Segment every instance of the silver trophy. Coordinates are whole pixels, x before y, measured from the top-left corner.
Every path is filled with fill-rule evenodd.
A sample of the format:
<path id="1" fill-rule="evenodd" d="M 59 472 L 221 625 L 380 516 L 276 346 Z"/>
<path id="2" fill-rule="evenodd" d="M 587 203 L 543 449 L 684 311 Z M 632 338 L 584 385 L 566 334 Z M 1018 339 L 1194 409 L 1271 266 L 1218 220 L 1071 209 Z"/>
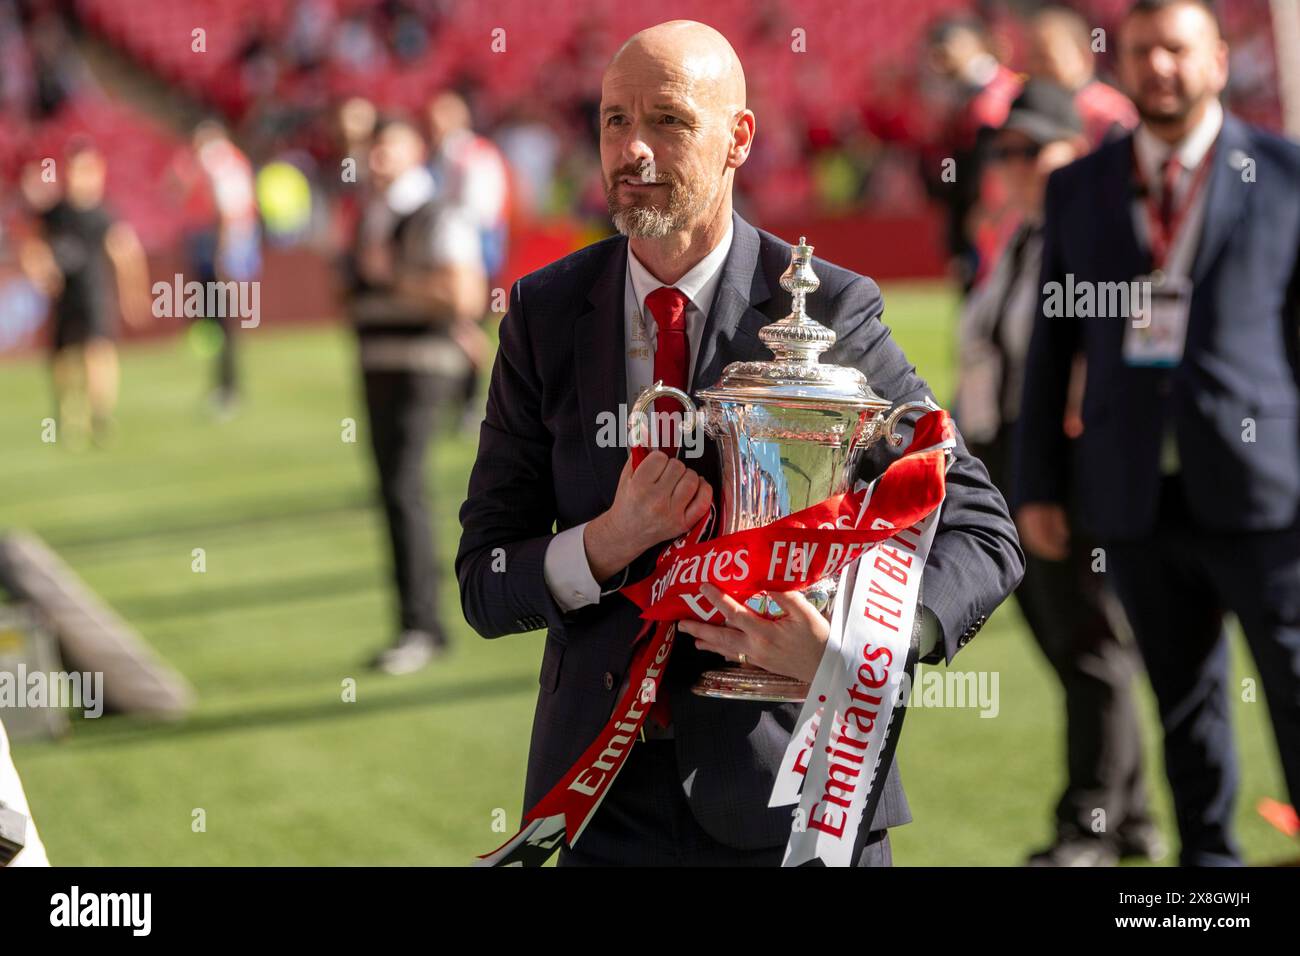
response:
<path id="1" fill-rule="evenodd" d="M 730 363 L 715 386 L 698 391 L 699 409 L 685 392 L 656 383 L 637 396 L 629 419 L 642 422 L 656 399 L 668 395 L 683 404 L 685 431 L 703 425 L 706 434 L 717 442 L 721 459 L 722 535 L 760 527 L 847 490 L 863 450 L 885 436 L 893 446 L 903 443 L 895 428 L 906 413 L 933 410 L 931 402 L 893 404 L 875 393 L 857 368 L 820 363 L 820 354 L 834 344 L 837 335 L 805 314 L 805 298 L 821 285 L 811 266 L 813 251 L 802 236 L 779 283 L 792 295 L 792 314 L 761 329 L 758 336 L 774 355 L 774 360 Z M 808 694 L 807 682 L 740 664 L 706 671 L 692 689 L 701 696 L 756 701 L 799 702 Z M 805 596 L 823 613 L 833 595 L 836 580 L 828 577 L 804 589 Z M 747 605 L 760 614 L 780 615 L 780 608 L 763 592 L 750 598 Z"/>

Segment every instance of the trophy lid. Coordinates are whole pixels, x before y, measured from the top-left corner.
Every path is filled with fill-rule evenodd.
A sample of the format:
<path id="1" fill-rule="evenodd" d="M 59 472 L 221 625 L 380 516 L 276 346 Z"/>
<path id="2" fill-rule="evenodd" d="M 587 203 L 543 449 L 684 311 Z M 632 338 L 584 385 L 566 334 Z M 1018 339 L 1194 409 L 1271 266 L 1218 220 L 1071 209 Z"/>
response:
<path id="1" fill-rule="evenodd" d="M 819 355 L 835 343 L 837 333 L 812 319 L 805 312 L 805 297 L 819 288 L 820 283 L 811 266 L 813 247 L 801 236 L 798 245 L 792 249 L 791 263 L 780 279 L 781 287 L 792 294 L 792 311 L 790 315 L 761 329 L 758 337 L 774 354 L 773 360 L 734 362 L 726 366 L 718 382 L 698 393 L 705 399 L 765 404 L 862 408 L 888 408 L 890 403 L 874 392 L 859 369 L 820 362 Z"/>

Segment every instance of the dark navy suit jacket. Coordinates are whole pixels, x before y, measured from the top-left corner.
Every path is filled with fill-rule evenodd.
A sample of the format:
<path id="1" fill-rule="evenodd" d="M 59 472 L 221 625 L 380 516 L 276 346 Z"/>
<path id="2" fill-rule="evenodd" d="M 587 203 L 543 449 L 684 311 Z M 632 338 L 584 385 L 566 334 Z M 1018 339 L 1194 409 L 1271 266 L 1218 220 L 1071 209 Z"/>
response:
<path id="1" fill-rule="evenodd" d="M 618 594 L 568 614 L 557 605 L 544 582 L 544 553 L 555 532 L 594 518 L 611 506 L 627 451 L 597 444 L 598 414 L 627 403 L 624 336 L 625 237 L 614 237 L 580 250 L 515 283 L 503 325 L 477 456 L 461 516 L 463 532 L 456 565 L 465 619 L 486 638 L 547 627 L 526 783 L 525 807 L 531 807 L 552 787 L 598 733 L 613 709 L 640 622 L 636 606 Z M 784 845 L 792 822 L 791 807 L 767 808 L 768 796 L 800 707 L 704 699 L 689 693 L 694 676 L 721 661 L 680 639 L 664 679 L 673 713 L 678 767 L 692 810 L 703 828 L 723 844 L 745 849 Z M 982 465 L 961 447 L 948 475 L 948 495 L 924 583 L 923 603 L 938 616 L 949 661 L 1019 581 L 1024 561 L 1003 500 Z M 791 311 L 791 297 L 778 286 L 790 261 L 791 246 L 735 217 L 733 240 L 695 362 L 695 388 L 711 385 L 730 361 L 771 359 L 756 332 Z M 931 395 L 881 321 L 882 300 L 875 282 L 816 259 L 821 288 L 809 301 L 810 313 L 839 334 L 824 360 L 859 367 L 879 393 L 898 402 Z M 886 782 L 871 830 L 906 823 L 911 817 L 895 768 Z M 692 465 L 717 485 L 717 451 L 710 444 Z M 896 453 L 882 441 L 870 452 L 866 470 L 877 474 Z M 651 570 L 655 550 L 633 565 L 630 581 Z M 504 552 L 505 572 L 492 569 L 498 547 Z M 922 744 L 940 760 L 941 740 Z"/>
<path id="2" fill-rule="evenodd" d="M 1122 356 L 1125 318 L 1046 318 L 1040 309 L 1031 343 L 1019 426 L 1015 501 L 1066 503 L 1076 492 L 1085 525 L 1099 538 L 1134 539 L 1149 533 L 1157 516 L 1163 435 L 1169 422 L 1177 441 L 1181 476 L 1192 515 L 1201 526 L 1219 531 L 1280 529 L 1295 523 L 1300 502 L 1300 390 L 1297 386 L 1300 321 L 1300 147 L 1227 115 L 1211 160 L 1204 224 L 1191 275 L 1194 285 L 1182 364 L 1168 369 L 1128 366 Z M 1042 283 L 1125 282 L 1150 271 L 1150 253 L 1138 244 L 1130 206 L 1135 192 L 1131 134 L 1052 174 L 1047 187 Z M 1071 363 L 1080 350 L 1087 359 L 1087 380 L 1076 468 L 1069 467 L 1062 422 Z"/>

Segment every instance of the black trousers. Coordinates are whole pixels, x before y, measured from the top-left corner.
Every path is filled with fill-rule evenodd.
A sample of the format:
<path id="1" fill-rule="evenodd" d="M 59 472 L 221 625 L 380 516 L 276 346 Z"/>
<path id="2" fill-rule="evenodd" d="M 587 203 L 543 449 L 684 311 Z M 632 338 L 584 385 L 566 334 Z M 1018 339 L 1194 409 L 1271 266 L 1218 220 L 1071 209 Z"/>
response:
<path id="1" fill-rule="evenodd" d="M 221 331 L 221 342 L 216 364 L 216 386 L 220 393 L 227 397 L 234 397 L 238 391 L 237 364 L 235 350 L 235 333 L 240 328 L 241 318 L 237 317 L 217 317 L 213 320 Z"/>
<path id="2" fill-rule="evenodd" d="M 1060 681 L 1065 697 L 1067 783 L 1054 808 L 1059 836 L 1096 836 L 1113 841 L 1128 829 L 1150 823 L 1144 778 L 1140 726 L 1131 682 L 1141 666 L 1136 650 L 1122 635 L 1122 614 L 1114 596 L 1105 588 L 1106 574 L 1093 570 L 1093 544 L 1081 536 L 1074 521 L 1070 555 L 1062 562 L 1050 562 L 1026 554 L 1026 572 L 1014 596 L 1035 640 Z M 1009 494 L 1011 435 L 1006 428 L 992 444 L 971 446 L 971 451 L 984 461 L 996 486 Z"/>
<path id="3" fill-rule="evenodd" d="M 399 599 L 399 629 L 431 633 L 440 644 L 446 640 L 438 612 L 439 567 L 435 557 L 432 522 L 426 499 L 424 462 L 439 410 L 458 385 L 456 381 L 439 374 L 401 370 L 365 370 L 362 375 L 380 494 L 390 539 L 392 568 Z"/>
<path id="4" fill-rule="evenodd" d="M 1223 533 L 1199 529 L 1187 507 L 1179 479 L 1167 478 L 1162 488 L 1157 525 L 1149 538 L 1108 545 L 1112 576 L 1127 610 L 1155 693 L 1163 727 L 1165 764 L 1177 815 L 1183 865 L 1233 865 L 1241 862 L 1232 827 L 1238 776 L 1230 718 L 1230 694 L 1259 702 L 1258 688 L 1229 685 L 1229 654 L 1223 619 L 1226 610 L 1237 615 L 1259 670 L 1291 802 L 1300 804 L 1300 527 L 1273 532 Z"/>
<path id="5" fill-rule="evenodd" d="M 737 849 L 719 843 L 700 827 L 690 808 L 678 774 L 673 740 L 655 740 L 635 742 L 623 768 L 573 850 L 562 847 L 557 864 L 563 866 L 780 866 L 785 846 L 748 850 Z M 886 830 L 859 833 L 858 866 L 892 866 L 892 855 Z"/>
<path id="6" fill-rule="evenodd" d="M 239 386 L 235 348 L 235 333 L 241 326 L 240 316 L 208 316 L 220 334 L 220 342 L 214 370 L 216 392 L 224 398 L 231 399 L 237 395 Z M 218 281 L 217 257 L 218 235 L 214 229 L 192 234 L 187 238 L 193 268 L 198 280 L 206 285 Z"/>

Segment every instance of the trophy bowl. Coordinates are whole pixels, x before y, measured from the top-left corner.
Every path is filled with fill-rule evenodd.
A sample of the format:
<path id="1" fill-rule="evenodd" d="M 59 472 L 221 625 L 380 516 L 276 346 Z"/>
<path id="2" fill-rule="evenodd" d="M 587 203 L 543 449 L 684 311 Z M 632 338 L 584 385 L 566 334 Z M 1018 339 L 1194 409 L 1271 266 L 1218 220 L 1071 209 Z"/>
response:
<path id="1" fill-rule="evenodd" d="M 697 392 L 699 406 L 683 391 L 656 383 L 638 395 L 628 420 L 641 423 L 657 398 L 670 397 L 683 405 L 685 430 L 702 426 L 719 448 L 721 470 L 721 535 L 760 527 L 848 490 L 863 451 L 883 437 L 897 447 L 904 439 L 895 431 L 902 417 L 913 411 L 929 412 L 935 406 L 925 401 L 894 405 L 874 392 L 859 369 L 822 363 L 818 356 L 835 342 L 835 333 L 806 316 L 804 299 L 820 285 L 811 265 L 813 250 L 802 237 L 779 284 L 792 295 L 792 314 L 761 329 L 758 336 L 773 353 L 774 360 L 730 363 L 716 384 Z M 809 684 L 796 678 L 774 674 L 749 664 L 736 664 L 705 671 L 692 689 L 698 695 L 726 699 L 799 703 L 806 698 Z M 803 588 L 805 595 L 821 613 L 827 612 L 837 582 L 828 577 Z M 757 613 L 775 617 L 783 612 L 764 592 L 745 602 Z"/>

